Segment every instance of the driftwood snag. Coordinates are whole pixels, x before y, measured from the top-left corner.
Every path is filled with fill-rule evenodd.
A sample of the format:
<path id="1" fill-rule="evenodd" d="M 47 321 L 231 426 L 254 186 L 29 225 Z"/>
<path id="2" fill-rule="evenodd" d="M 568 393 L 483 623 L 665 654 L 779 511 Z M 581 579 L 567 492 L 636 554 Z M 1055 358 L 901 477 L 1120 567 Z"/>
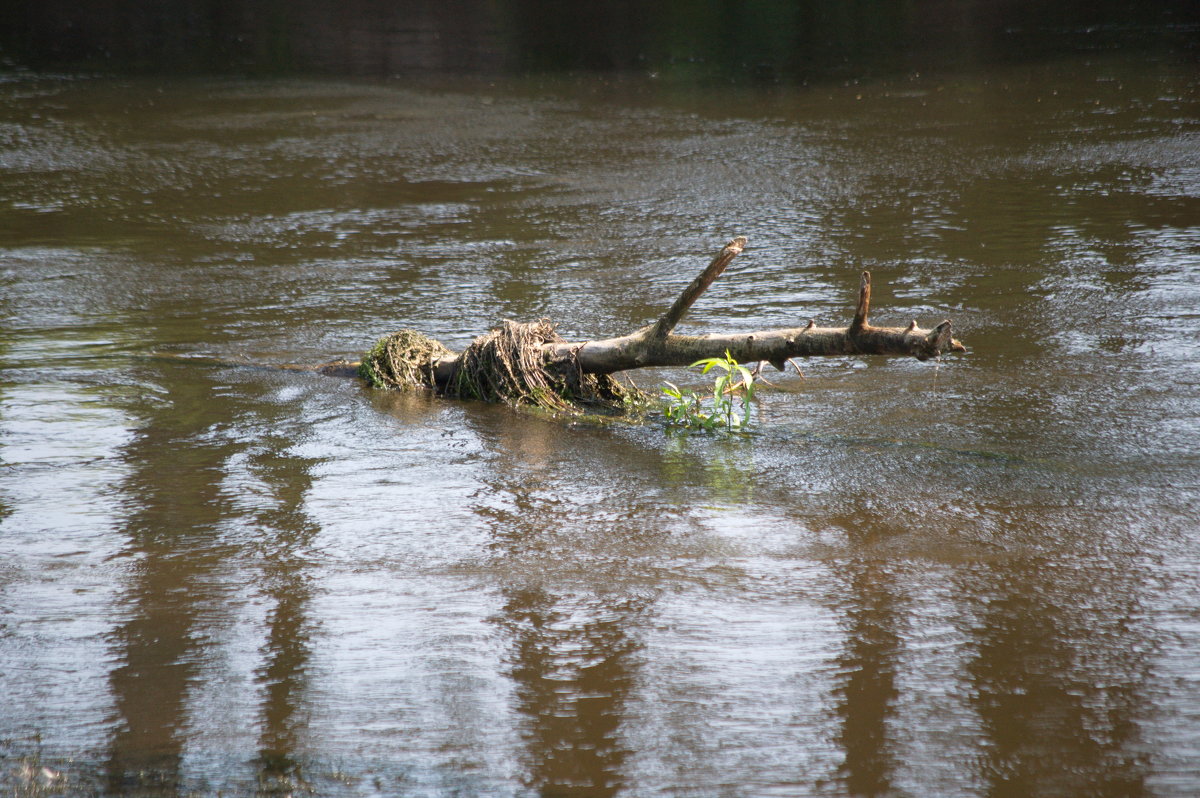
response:
<path id="1" fill-rule="evenodd" d="M 388 369 L 418 376 L 412 383 L 431 387 L 446 395 L 541 405 L 551 409 L 563 409 L 578 401 L 612 403 L 624 398 L 608 375 L 627 370 L 649 367 L 684 367 L 704 358 L 723 357 L 727 352 L 740 363 L 768 362 L 782 371 L 789 359 L 800 357 L 862 355 L 912 356 L 924 361 L 947 352 L 966 352 L 965 346 L 952 337 L 952 323 L 947 319 L 931 329 L 921 329 L 915 320 L 906 327 L 876 327 L 869 323 L 871 280 L 869 272 L 863 271 L 854 317 L 847 327 L 818 327 L 811 321 L 801 327 L 735 334 L 675 335 L 673 330 L 687 311 L 745 247 L 748 239 L 740 236 L 730 241 L 703 271 L 687 287 L 658 321 L 631 333 L 613 338 L 573 343 L 560 339 L 546 319 L 527 326 L 507 321 L 459 354 L 425 344 L 411 354 L 412 365 L 403 365 L 405 356 L 386 343 L 391 337 L 413 335 L 406 330 L 380 340 L 359 369 L 364 376 Z M 487 355 L 494 368 L 480 368 L 481 351 L 490 346 L 494 353 L 498 336 L 505 342 L 501 356 Z M 382 351 L 392 365 L 372 359 Z"/>

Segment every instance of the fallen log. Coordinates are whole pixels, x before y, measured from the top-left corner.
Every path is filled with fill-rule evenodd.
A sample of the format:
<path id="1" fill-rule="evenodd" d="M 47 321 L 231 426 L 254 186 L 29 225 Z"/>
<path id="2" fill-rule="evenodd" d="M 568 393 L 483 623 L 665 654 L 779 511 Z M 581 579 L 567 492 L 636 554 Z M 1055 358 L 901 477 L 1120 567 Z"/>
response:
<path id="1" fill-rule="evenodd" d="M 406 330 L 381 340 L 362 362 L 358 373 L 379 387 L 398 387 L 408 384 L 426 385 L 448 395 L 538 404 L 558 409 L 588 398 L 611 399 L 616 387 L 610 376 L 621 371 L 651 367 L 684 367 L 704 358 L 730 356 L 741 363 L 769 362 L 782 372 L 789 359 L 801 357 L 863 355 L 911 356 L 923 361 L 948 352 L 966 352 L 964 345 L 952 337 L 952 323 L 947 319 L 931 329 L 922 329 L 915 320 L 906 327 L 876 327 L 869 323 L 871 273 L 862 273 L 856 310 L 847 327 L 817 327 L 812 320 L 802 327 L 733 334 L 679 335 L 672 332 L 687 311 L 745 247 L 748 239 L 740 236 L 730 241 L 657 322 L 620 337 L 572 343 L 557 337 L 548 321 L 523 326 L 510 321 L 478 339 L 462 353 L 451 352 L 437 342 Z"/>

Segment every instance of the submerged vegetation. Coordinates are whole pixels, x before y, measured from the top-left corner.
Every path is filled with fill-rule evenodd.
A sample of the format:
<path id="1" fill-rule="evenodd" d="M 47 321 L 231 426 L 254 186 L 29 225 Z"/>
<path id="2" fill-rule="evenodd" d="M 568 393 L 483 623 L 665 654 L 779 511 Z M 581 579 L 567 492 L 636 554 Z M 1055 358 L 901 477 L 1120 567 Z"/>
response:
<path id="1" fill-rule="evenodd" d="M 727 350 L 724 357 L 703 359 L 691 364 L 690 368 L 701 368 L 704 375 L 716 371 L 711 397 L 706 399 L 693 391 L 681 388 L 669 382 L 661 390 L 668 400 L 664 410 L 667 421 L 672 426 L 710 431 L 740 432 L 748 429 L 751 421 L 751 405 L 755 391 L 755 376 L 751 370 L 737 362 Z"/>

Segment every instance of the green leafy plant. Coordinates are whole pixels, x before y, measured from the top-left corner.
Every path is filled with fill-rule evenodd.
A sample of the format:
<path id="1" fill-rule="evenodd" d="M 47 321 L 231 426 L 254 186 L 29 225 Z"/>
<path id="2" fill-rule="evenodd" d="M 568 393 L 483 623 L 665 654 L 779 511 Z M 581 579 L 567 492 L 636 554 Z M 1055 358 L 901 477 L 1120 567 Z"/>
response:
<path id="1" fill-rule="evenodd" d="M 709 431 L 721 429 L 728 432 L 743 431 L 749 427 L 751 418 L 751 404 L 755 390 L 755 376 L 748 368 L 738 363 L 727 350 L 723 358 L 707 358 L 693 363 L 689 368 L 701 368 L 704 375 L 716 371 L 711 398 L 706 399 L 693 391 L 680 388 L 669 381 L 661 390 L 668 400 L 663 412 L 669 425 Z"/>

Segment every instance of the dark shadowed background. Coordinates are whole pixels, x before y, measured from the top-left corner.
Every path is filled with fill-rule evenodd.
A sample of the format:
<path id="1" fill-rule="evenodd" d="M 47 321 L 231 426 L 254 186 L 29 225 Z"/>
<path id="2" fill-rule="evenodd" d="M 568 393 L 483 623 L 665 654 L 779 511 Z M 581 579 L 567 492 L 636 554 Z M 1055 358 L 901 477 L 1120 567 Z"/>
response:
<path id="1" fill-rule="evenodd" d="M 665 70 L 692 77 L 799 81 L 827 75 L 855 77 L 937 67 L 978 65 L 1043 58 L 1062 52 L 1130 48 L 1182 48 L 1194 52 L 1200 4 L 1183 0 L 1151 0 L 1135 3 L 1118 0 L 863 0 L 712 0 L 558 2 L 554 0 L 195 0 L 104 0 L 87 4 L 69 0 L 8 0 L 2 13 L 3 49 L 20 63 L 154 72 L 309 73 L 375 76 L 415 73 L 484 73 L 535 70 Z"/>

